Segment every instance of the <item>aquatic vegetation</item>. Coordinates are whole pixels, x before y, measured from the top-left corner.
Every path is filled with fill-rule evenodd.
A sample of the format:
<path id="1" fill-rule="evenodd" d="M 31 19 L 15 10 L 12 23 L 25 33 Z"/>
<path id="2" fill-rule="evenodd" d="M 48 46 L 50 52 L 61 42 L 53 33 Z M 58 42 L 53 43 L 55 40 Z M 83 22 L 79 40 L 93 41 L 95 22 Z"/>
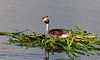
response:
<path id="1" fill-rule="evenodd" d="M 12 44 L 16 44 L 18 46 L 25 47 L 29 48 L 27 47 L 38 47 L 42 49 L 44 49 L 49 52 L 53 54 L 54 56 L 54 52 L 63 52 L 65 51 L 67 55 L 68 58 L 72 58 L 74 59 L 75 57 L 79 57 L 79 54 L 89 56 L 89 54 L 96 55 L 100 55 L 100 53 L 98 52 L 100 49 L 100 47 L 96 47 L 95 45 L 99 45 L 100 44 L 100 40 L 99 40 L 97 35 L 92 33 L 88 33 L 88 32 L 82 30 L 82 28 L 78 25 L 80 27 L 75 27 L 77 28 L 77 32 L 76 30 L 69 29 L 71 30 L 69 30 L 71 34 L 68 38 L 49 38 L 45 36 L 45 33 L 38 33 L 40 34 L 31 31 L 27 29 L 28 30 L 23 31 L 19 31 L 11 33 L 1 32 L 0 31 L 0 35 L 4 35 L 11 36 L 11 38 L 9 38 L 9 43 Z M 26 33 L 24 32 L 28 31 L 31 33 Z"/>

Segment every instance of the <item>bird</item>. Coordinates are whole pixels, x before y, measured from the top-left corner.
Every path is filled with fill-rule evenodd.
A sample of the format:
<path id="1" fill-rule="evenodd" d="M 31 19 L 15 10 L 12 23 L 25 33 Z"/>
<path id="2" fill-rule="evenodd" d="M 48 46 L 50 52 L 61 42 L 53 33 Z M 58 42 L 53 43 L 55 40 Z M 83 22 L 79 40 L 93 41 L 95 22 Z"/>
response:
<path id="1" fill-rule="evenodd" d="M 63 29 L 60 29 L 56 28 L 58 29 L 53 29 L 49 30 L 49 21 L 48 16 L 46 16 L 41 19 L 41 20 L 45 22 L 46 24 L 46 35 L 51 38 L 52 37 L 65 38 L 67 38 L 70 34 L 71 33 L 67 30 Z"/>

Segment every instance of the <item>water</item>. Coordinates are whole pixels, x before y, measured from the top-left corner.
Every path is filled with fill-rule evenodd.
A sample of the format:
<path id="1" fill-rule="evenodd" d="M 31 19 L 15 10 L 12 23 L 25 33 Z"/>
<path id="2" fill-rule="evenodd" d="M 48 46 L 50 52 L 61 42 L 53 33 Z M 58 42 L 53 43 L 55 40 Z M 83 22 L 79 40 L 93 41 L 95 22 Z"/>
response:
<path id="1" fill-rule="evenodd" d="M 0 0 L 0 27 L 1 27 L 0 31 L 3 32 L 14 32 L 16 28 L 17 29 L 20 30 L 24 30 L 28 28 L 29 29 L 37 33 L 44 33 L 45 31 L 45 24 L 41 21 L 39 21 L 41 18 L 47 15 L 49 16 L 50 22 L 50 28 L 64 28 L 62 27 L 66 26 L 66 29 L 75 29 L 76 24 L 70 20 L 75 20 L 77 22 L 82 26 L 83 30 L 85 30 L 89 32 L 96 33 L 97 33 L 100 38 L 100 27 L 99 29 L 100 23 L 100 5 L 100 0 L 82 0 Z M 44 52 L 45 51 L 38 48 L 30 48 L 26 50 L 25 48 L 21 48 L 13 45 L 10 45 L 2 44 L 7 42 L 8 38 L 3 36 L 0 36 L 0 41 L 1 39 L 0 46 L 0 60 L 13 60 L 11 59 L 18 60 L 43 60 L 45 56 Z M 54 55 L 50 54 L 50 60 L 54 59 L 63 58 L 66 56 L 65 53 L 56 53 L 56 55 Z M 85 60 L 99 60 L 100 58 L 99 56 L 92 56 L 88 57 L 86 56 L 82 56 L 78 59 Z"/>

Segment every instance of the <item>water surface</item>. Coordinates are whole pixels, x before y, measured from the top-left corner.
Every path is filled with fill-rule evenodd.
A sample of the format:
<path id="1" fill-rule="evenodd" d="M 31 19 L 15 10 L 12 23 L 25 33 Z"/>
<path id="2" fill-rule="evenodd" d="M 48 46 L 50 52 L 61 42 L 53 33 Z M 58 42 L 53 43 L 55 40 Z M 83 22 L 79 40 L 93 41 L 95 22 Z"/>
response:
<path id="1" fill-rule="evenodd" d="M 81 0 L 0 0 L 0 27 L 1 27 L 0 31 L 3 32 L 14 32 L 16 28 L 17 29 L 20 30 L 24 30 L 28 28 L 29 29 L 37 33 L 45 33 L 45 24 L 41 21 L 39 21 L 41 18 L 47 15 L 49 16 L 50 22 L 50 28 L 64 28 L 62 27 L 66 26 L 66 29 L 75 29 L 76 24 L 70 20 L 75 20 L 77 22 L 82 26 L 83 30 L 87 30 L 86 31 L 98 34 L 99 38 L 100 36 L 100 27 L 99 29 L 100 23 L 100 5 L 100 0 L 83 0 L 79 1 Z M 13 45 L 9 45 L 3 44 L 3 43 L 7 42 L 8 38 L 3 36 L 1 36 L 0 39 L 1 40 L 0 45 L 0 60 L 13 60 L 11 59 L 18 60 L 43 60 L 45 56 L 44 52 L 45 51 L 38 48 L 30 48 L 26 50 L 25 48 L 21 48 Z M 59 58 L 63 58 L 67 55 L 64 53 L 56 53 L 56 55 L 54 55 L 50 54 L 50 60 L 53 59 Z M 99 56 L 92 56 L 88 57 L 84 56 L 82 56 L 78 59 L 85 60 L 99 60 L 100 58 Z"/>

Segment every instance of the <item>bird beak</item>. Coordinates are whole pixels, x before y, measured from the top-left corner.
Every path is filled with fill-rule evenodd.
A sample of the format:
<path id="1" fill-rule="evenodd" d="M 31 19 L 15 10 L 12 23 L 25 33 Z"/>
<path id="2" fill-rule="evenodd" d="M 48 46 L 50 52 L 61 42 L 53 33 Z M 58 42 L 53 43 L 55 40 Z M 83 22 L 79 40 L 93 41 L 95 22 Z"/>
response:
<path id="1" fill-rule="evenodd" d="M 40 19 L 40 21 L 43 21 L 43 19 Z"/>
<path id="2" fill-rule="evenodd" d="M 42 19 L 39 20 L 42 21 Z"/>

